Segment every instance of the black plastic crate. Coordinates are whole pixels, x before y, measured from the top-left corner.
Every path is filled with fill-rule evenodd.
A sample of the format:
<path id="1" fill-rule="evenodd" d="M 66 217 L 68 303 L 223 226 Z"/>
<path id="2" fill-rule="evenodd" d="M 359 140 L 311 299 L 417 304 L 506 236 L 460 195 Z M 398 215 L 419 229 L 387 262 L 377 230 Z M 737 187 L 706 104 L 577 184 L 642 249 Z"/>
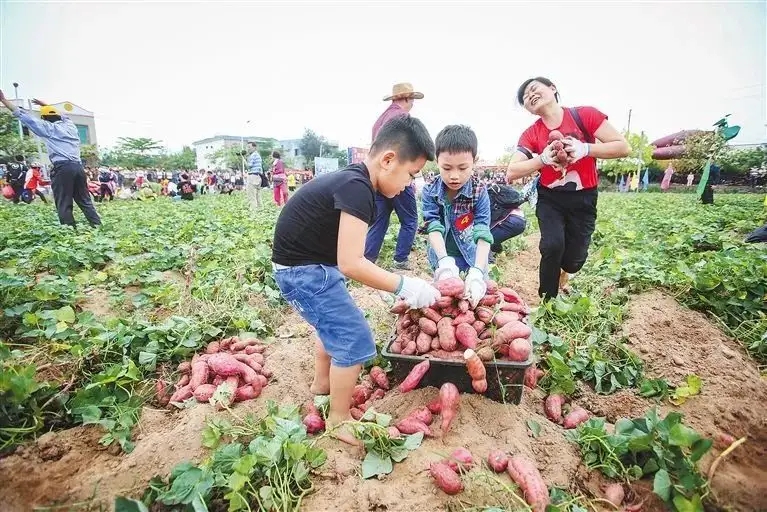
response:
<path id="1" fill-rule="evenodd" d="M 392 369 L 390 376 L 394 382 L 398 384 L 403 381 L 414 366 L 426 359 L 431 360 L 429 369 L 420 382 L 417 388 L 432 386 L 438 388 L 445 382 L 451 382 L 456 385 L 459 391 L 463 393 L 476 393 L 472 388 L 471 379 L 466 370 L 466 366 L 464 360 L 456 360 L 440 359 L 427 355 L 407 355 L 391 353 L 389 349 L 394 340 L 392 338 L 382 351 L 382 356 L 390 362 Z M 533 363 L 533 353 L 526 362 L 518 362 L 499 360 L 484 363 L 486 369 L 488 386 L 487 391 L 482 395 L 495 401 L 516 404 L 521 402 L 525 370 Z"/>

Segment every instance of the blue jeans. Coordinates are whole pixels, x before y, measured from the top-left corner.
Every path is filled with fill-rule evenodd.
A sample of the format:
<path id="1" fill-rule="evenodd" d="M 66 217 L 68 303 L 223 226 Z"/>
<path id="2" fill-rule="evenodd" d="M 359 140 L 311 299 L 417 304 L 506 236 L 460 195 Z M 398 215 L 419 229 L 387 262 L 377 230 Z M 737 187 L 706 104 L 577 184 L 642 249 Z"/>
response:
<path id="1" fill-rule="evenodd" d="M 376 219 L 368 231 L 366 241 L 365 257 L 373 263 L 377 260 L 389 225 L 392 209 L 396 212 L 400 222 L 400 228 L 394 255 L 394 261 L 402 262 L 407 260 L 415 239 L 417 229 L 418 215 L 414 187 L 408 186 L 403 192 L 391 199 L 387 198 L 379 193 L 376 194 Z"/>
<path id="2" fill-rule="evenodd" d="M 526 225 L 526 219 L 514 215 L 510 215 L 505 219 L 490 229 L 493 236 L 494 242 L 491 246 L 491 252 L 497 253 L 502 251 L 502 242 L 512 238 L 521 234 L 524 232 Z"/>
<path id="3" fill-rule="evenodd" d="M 372 333 L 362 311 L 354 302 L 345 285 L 345 279 L 336 266 L 313 264 L 274 270 L 274 277 L 286 301 L 311 325 L 315 328 L 325 350 L 331 358 L 331 365 L 339 367 L 348 367 L 363 363 L 376 356 L 376 348 Z"/>

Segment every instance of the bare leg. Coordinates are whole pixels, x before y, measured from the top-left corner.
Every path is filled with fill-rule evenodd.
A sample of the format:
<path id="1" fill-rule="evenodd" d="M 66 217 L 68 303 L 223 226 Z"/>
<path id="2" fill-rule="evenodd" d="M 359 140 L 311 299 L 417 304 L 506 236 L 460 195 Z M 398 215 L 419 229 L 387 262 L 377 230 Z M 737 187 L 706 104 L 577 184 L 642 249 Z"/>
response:
<path id="1" fill-rule="evenodd" d="M 316 395 L 327 395 L 330 391 L 330 373 L 331 361 L 330 357 L 325 351 L 319 339 L 315 337 L 315 373 L 314 380 L 310 388 L 311 392 Z"/>
<path id="2" fill-rule="evenodd" d="M 330 408 L 327 420 L 327 426 L 329 430 L 346 421 L 353 421 L 350 412 L 353 390 L 359 376 L 362 366 L 360 364 L 349 367 L 330 366 Z M 347 426 L 341 426 L 331 434 L 341 441 L 353 445 L 358 446 L 362 443 L 355 437 Z"/>

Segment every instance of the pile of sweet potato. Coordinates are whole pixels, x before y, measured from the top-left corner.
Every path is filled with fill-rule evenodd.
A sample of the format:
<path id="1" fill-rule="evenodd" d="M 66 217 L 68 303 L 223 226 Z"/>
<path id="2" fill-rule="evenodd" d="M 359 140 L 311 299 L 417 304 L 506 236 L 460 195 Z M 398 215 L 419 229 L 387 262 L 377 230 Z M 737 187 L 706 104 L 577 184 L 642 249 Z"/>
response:
<path id="1" fill-rule="evenodd" d="M 464 359 L 464 350 L 473 349 L 482 361 L 491 361 L 497 359 L 522 362 L 527 361 L 532 350 L 530 338 L 532 332 L 527 323 L 529 308 L 520 296 L 511 288 L 498 286 L 494 281 L 487 281 L 487 292 L 474 310 L 464 297 L 464 284 L 458 277 L 434 283 L 442 295 L 432 307 L 409 311 L 406 302 L 398 301 L 390 311 L 398 315 L 395 325 L 396 338 L 389 348 L 392 353 L 407 355 L 424 355 L 440 359 Z"/>
<path id="2" fill-rule="evenodd" d="M 351 415 L 355 420 L 359 420 L 364 414 L 374 401 L 381 399 L 390 388 L 390 385 L 385 371 L 378 366 L 373 366 L 367 375 L 362 378 L 360 384 L 356 385 L 353 391 L 352 402 L 350 410 Z"/>
<path id="3" fill-rule="evenodd" d="M 229 404 L 246 400 L 257 398 L 273 373 L 265 365 L 265 347 L 258 339 L 252 338 L 241 340 L 237 336 L 210 342 L 202 354 L 195 354 L 191 361 L 185 361 L 179 364 L 177 369 L 181 376 L 175 385 L 173 394 L 168 397 L 168 387 L 163 380 L 157 380 L 156 387 L 158 402 L 165 407 L 174 402 L 178 403 L 193 397 L 199 402 L 207 402 L 220 386 L 226 386 L 230 392 L 223 395 L 229 397 Z"/>

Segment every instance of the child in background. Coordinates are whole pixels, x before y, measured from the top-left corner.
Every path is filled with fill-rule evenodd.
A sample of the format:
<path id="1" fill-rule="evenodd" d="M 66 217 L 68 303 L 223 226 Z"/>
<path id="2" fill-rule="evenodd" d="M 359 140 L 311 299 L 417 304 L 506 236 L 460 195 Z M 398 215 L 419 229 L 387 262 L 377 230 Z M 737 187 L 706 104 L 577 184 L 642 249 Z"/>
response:
<path id="1" fill-rule="evenodd" d="M 423 189 L 422 198 L 424 225 L 422 229 L 428 234 L 428 246 L 427 255 L 437 281 L 459 276 L 459 271 L 466 271 L 465 284 L 465 295 L 474 308 L 486 293 L 485 277 L 490 249 L 493 239 L 490 229 L 490 203 L 487 191 L 474 176 L 473 167 L 477 156 L 478 144 L 476 135 L 469 127 L 461 125 L 449 125 L 438 134 L 435 142 L 437 163 L 441 175 Z"/>
<path id="2" fill-rule="evenodd" d="M 290 193 L 294 192 L 296 188 L 297 184 L 296 178 L 294 174 L 289 174 L 287 179 L 288 187 Z"/>
<path id="3" fill-rule="evenodd" d="M 181 175 L 181 180 L 178 185 L 178 189 L 180 198 L 184 200 L 194 200 L 194 193 L 196 190 L 196 186 L 189 178 L 188 174 L 185 173 Z"/>
<path id="4" fill-rule="evenodd" d="M 422 279 L 399 275 L 382 269 L 364 257 L 367 230 L 375 218 L 375 191 L 390 198 L 404 190 L 428 160 L 433 160 L 434 145 L 424 125 L 417 119 L 406 116 L 390 120 L 380 131 L 363 163 L 353 164 L 342 170 L 318 177 L 303 185 L 283 208 L 276 223 L 272 258 L 276 281 L 284 297 L 316 331 L 320 341 L 315 346 L 315 374 L 310 389 L 314 394 L 330 394 L 330 409 L 327 421 L 329 431 L 343 422 L 352 420 L 349 412 L 353 390 L 364 362 L 376 356 L 376 349 L 372 333 L 363 313 L 355 304 L 346 287 L 345 276 L 378 290 L 388 291 L 404 299 L 411 308 L 427 307 L 437 300 L 439 293 L 431 284 Z M 333 433 L 338 439 L 351 444 L 360 444 L 348 429 L 341 427 Z"/>
<path id="5" fill-rule="evenodd" d="M 39 197 L 43 202 L 47 204 L 47 200 L 45 196 L 38 188 L 38 186 L 50 184 L 50 182 L 43 179 L 40 164 L 34 161 L 27 172 L 24 188 L 28 190 Z"/>

